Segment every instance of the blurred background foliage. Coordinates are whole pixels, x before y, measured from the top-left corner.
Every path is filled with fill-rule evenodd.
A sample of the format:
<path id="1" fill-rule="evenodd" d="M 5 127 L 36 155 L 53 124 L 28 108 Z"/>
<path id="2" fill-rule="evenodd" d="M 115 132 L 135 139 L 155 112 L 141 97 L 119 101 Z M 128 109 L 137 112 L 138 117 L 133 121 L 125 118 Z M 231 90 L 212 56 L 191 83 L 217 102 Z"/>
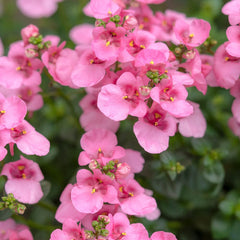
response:
<path id="1" fill-rule="evenodd" d="M 130 118 L 122 123 L 118 133 L 119 145 L 141 151 L 146 161 L 144 171 L 136 176 L 141 185 L 153 191 L 162 215 L 158 220 L 150 222 L 145 219 L 130 218 L 132 222 L 143 222 L 150 233 L 161 230 L 174 232 L 179 240 L 203 240 L 220 239 L 239 240 L 240 232 L 240 158 L 239 139 L 232 134 L 228 127 L 227 122 L 231 114 L 231 105 L 233 99 L 226 90 L 218 88 L 209 88 L 205 97 L 193 88 L 189 93 L 189 99 L 199 103 L 207 121 L 207 131 L 203 139 L 186 138 L 178 134 L 170 139 L 169 149 L 162 154 L 150 155 L 143 151 L 139 146 L 131 129 L 136 119 Z M 43 77 L 42 90 L 45 104 L 43 108 L 27 118 L 35 128 L 49 139 L 51 143 L 51 152 L 45 157 L 25 156 L 38 162 L 45 177 L 42 186 L 44 190 L 44 197 L 37 205 L 29 206 L 23 216 L 12 214 L 9 210 L 0 211 L 0 221 L 11 216 L 19 222 L 29 224 L 35 240 L 49 239 L 50 232 L 61 225 L 53 218 L 59 202 L 59 197 L 65 186 L 70 182 L 75 183 L 75 175 L 79 168 L 77 160 L 81 149 L 79 143 L 81 136 L 84 132 L 78 124 L 78 119 L 81 113 L 78 102 L 85 94 L 83 89 L 73 90 L 54 83 L 45 75 Z M 60 3 L 58 10 L 52 17 L 43 19 L 30 19 L 22 15 L 16 7 L 15 0 L 2 0 L 3 10 L 0 20 L 0 34 L 7 54 L 10 44 L 20 39 L 20 29 L 31 23 L 37 25 L 43 35 L 50 34 L 59 35 L 63 41 L 67 40 L 67 47 L 74 48 L 74 44 L 69 40 L 69 31 L 73 26 L 86 22 L 94 24 L 94 20 L 83 15 L 82 10 L 88 0 L 66 0 Z M 218 46 L 226 40 L 225 31 L 228 25 L 227 17 L 221 14 L 221 8 L 226 1 L 220 0 L 169 0 L 158 6 L 152 6 L 154 11 L 163 11 L 167 9 L 171 9 L 185 13 L 189 17 L 196 17 L 208 20 L 212 25 L 211 36 L 218 41 Z M 8 161 L 18 160 L 21 153 L 15 149 L 15 156 L 1 162 L 1 166 Z M 0 177 L 0 195 L 4 195 L 4 177 Z"/>

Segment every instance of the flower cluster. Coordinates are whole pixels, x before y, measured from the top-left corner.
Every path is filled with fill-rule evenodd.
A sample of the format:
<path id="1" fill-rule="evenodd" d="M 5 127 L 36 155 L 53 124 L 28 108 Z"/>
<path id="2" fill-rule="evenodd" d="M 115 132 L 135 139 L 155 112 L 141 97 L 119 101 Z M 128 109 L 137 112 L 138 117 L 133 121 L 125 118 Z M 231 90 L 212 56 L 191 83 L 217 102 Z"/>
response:
<path id="1" fill-rule="evenodd" d="M 240 137 L 240 113 L 239 109 L 240 99 L 240 83 L 239 79 L 240 71 L 240 41 L 239 37 L 240 33 L 240 19 L 237 13 L 240 9 L 240 1 L 236 0 L 232 0 L 225 4 L 222 9 L 223 14 L 228 15 L 229 23 L 232 25 L 227 28 L 226 34 L 228 41 L 221 45 L 217 50 L 214 57 L 214 73 L 216 77 L 216 81 L 214 85 L 222 87 L 226 89 L 230 89 L 230 93 L 235 99 L 232 105 L 232 110 L 233 116 L 229 120 L 229 125 L 232 130 L 234 134 Z"/>
<path id="2" fill-rule="evenodd" d="M 77 26 L 70 31 L 70 36 L 74 42 L 78 44 L 75 51 L 79 56 L 70 76 L 72 83 L 77 87 L 87 87 L 87 96 L 79 103 L 84 112 L 80 119 L 81 124 L 85 130 L 104 127 L 115 132 L 119 126 L 118 122 L 126 119 L 129 115 L 138 118 L 133 129 L 139 143 L 148 153 L 160 153 L 168 148 L 169 137 L 175 135 L 177 128 L 183 136 L 203 137 L 206 127 L 205 120 L 197 104 L 187 100 L 188 95 L 187 88 L 194 86 L 205 95 L 207 88 L 207 78 L 212 70 L 209 62 L 210 56 L 200 54 L 197 48 L 206 41 L 209 36 L 210 26 L 207 21 L 196 19 L 188 19 L 184 15 L 168 10 L 165 14 L 158 12 L 154 15 L 148 6 L 146 0 L 141 3 L 133 3 L 126 1 L 101 1 L 100 5 L 98 1 L 92 0 L 85 8 L 86 13 L 97 18 L 95 27 L 88 25 Z M 128 11 L 124 8 L 129 5 Z M 162 42 L 167 41 L 168 45 Z M 80 34 L 84 32 L 84 37 Z"/>
<path id="3" fill-rule="evenodd" d="M 151 196 L 150 191 L 141 187 L 134 178 L 134 174 L 142 171 L 144 160 L 139 152 L 129 149 L 125 149 L 117 145 L 117 138 L 111 131 L 102 129 L 95 129 L 84 134 L 81 139 L 81 146 L 83 150 L 79 156 L 79 165 L 88 165 L 91 170 L 82 169 L 77 172 L 77 183 L 67 185 L 60 198 L 61 203 L 56 213 L 56 219 L 63 224 L 62 230 L 57 229 L 51 235 L 51 240 L 56 240 L 65 236 L 69 238 L 84 239 L 107 239 L 111 240 L 126 239 L 149 239 L 148 233 L 142 224 L 130 224 L 127 215 L 134 215 L 140 217 L 144 216 L 152 220 L 159 217 L 159 212 L 155 200 Z M 157 232 L 152 235 L 150 239 L 169 239 L 176 240 L 175 236 L 171 233 Z M 81 224 L 77 224 L 80 220 Z"/>

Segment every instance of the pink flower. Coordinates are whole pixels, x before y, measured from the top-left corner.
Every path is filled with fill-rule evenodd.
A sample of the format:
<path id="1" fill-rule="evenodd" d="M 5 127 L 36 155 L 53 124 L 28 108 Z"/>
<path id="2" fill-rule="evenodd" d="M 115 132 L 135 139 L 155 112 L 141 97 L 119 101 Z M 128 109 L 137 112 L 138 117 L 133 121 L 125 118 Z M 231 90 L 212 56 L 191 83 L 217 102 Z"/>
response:
<path id="1" fill-rule="evenodd" d="M 81 229 L 81 225 L 79 222 L 79 226 L 74 220 L 70 219 L 66 219 L 63 224 L 62 229 L 63 230 L 58 229 L 54 230 L 51 234 L 50 240 L 68 240 L 72 239 L 79 240 L 85 240 L 85 234 L 83 230 Z"/>
<path id="2" fill-rule="evenodd" d="M 0 239 L 3 240 L 18 240 L 22 239 L 27 240 L 33 240 L 33 237 L 27 226 L 19 224 L 16 224 L 14 220 L 10 219 L 8 219 L 4 221 L 0 221 Z"/>
<path id="3" fill-rule="evenodd" d="M 20 124 L 23 120 L 27 112 L 26 104 L 18 97 L 17 96 L 13 96 L 8 98 L 5 98 L 0 92 L 0 130 L 5 129 L 3 128 L 9 129 L 13 128 Z"/>
<path id="4" fill-rule="evenodd" d="M 236 136 L 240 137 L 240 123 L 233 117 L 229 119 L 228 124 L 230 128 Z"/>
<path id="5" fill-rule="evenodd" d="M 70 35 L 70 39 L 76 44 L 79 44 L 90 45 L 92 40 L 92 32 L 94 28 L 94 26 L 90 24 L 80 24 L 82 25 L 78 25 L 72 28 L 69 34 Z"/>
<path id="6" fill-rule="evenodd" d="M 200 138 L 204 136 L 207 126 L 206 121 L 200 109 L 199 110 L 199 105 L 193 102 L 189 102 L 193 107 L 194 111 L 193 112 L 190 116 L 183 118 L 179 120 L 179 131 L 183 136 L 187 137 L 191 137 Z"/>
<path id="7" fill-rule="evenodd" d="M 7 154 L 7 150 L 2 146 L 0 146 L 0 161 L 2 161 L 5 157 Z"/>
<path id="8" fill-rule="evenodd" d="M 135 239 L 140 240 L 148 240 L 148 233 L 142 224 L 130 224 L 129 220 L 128 220 L 127 216 L 121 213 L 117 213 L 113 216 L 110 215 L 110 222 L 107 226 L 106 229 L 109 231 L 108 240 L 115 240 L 119 239 L 124 240 L 131 240 Z"/>
<path id="9" fill-rule="evenodd" d="M 160 153 L 164 151 L 168 148 L 169 140 L 169 136 L 173 136 L 176 131 L 176 123 L 177 123 L 176 119 L 169 115 L 157 104 L 153 104 L 151 108 L 148 112 L 144 117 L 139 119 L 134 125 L 133 129 L 139 143 L 144 149 L 146 151 L 150 153 Z"/>
<path id="10" fill-rule="evenodd" d="M 124 156 L 125 155 L 125 151 L 122 147 L 118 146 L 116 146 L 117 144 L 117 139 L 115 135 L 115 134 L 110 131 L 103 129 L 95 129 L 88 132 L 83 135 L 80 142 L 81 146 L 84 151 L 80 153 L 78 161 L 80 165 L 84 165 L 89 164 L 92 159 L 99 161 L 99 163 L 104 165 L 109 161 L 114 159 L 118 159 Z"/>
<path id="11" fill-rule="evenodd" d="M 97 58 L 94 52 L 91 48 L 88 48 L 84 51 L 83 51 L 77 64 L 73 69 L 71 76 L 72 81 L 76 86 L 81 87 L 88 87 L 93 86 L 100 82 L 104 77 L 105 76 L 106 68 L 113 64 L 115 60 L 106 61 L 100 60 L 102 59 Z"/>
<path id="12" fill-rule="evenodd" d="M 154 43 L 149 45 L 149 46 L 138 53 L 135 59 L 135 66 L 137 67 L 141 67 L 148 66 L 151 70 L 152 66 L 154 66 L 162 64 L 166 64 L 168 60 L 169 56 L 169 52 L 170 52 L 166 44 L 159 42 L 158 43 Z"/>
<path id="13" fill-rule="evenodd" d="M 216 80 L 220 87 L 222 87 L 228 89 L 234 86 L 234 85 L 239 78 L 240 72 L 239 63 L 240 65 L 240 59 L 230 56 L 226 51 L 226 47 L 228 44 L 228 42 L 219 47 L 216 52 L 214 56 L 214 73 L 216 77 Z"/>
<path id="14" fill-rule="evenodd" d="M 8 57 L 0 57 L 0 80 L 1 84 L 3 87 L 12 89 L 20 87 L 22 83 L 27 84 L 35 84 L 39 85 L 41 82 L 41 77 L 39 72 L 42 68 L 43 65 L 39 59 L 31 59 L 26 57 L 23 42 L 16 42 L 12 44 L 11 43 L 10 49 L 8 55 Z"/>
<path id="15" fill-rule="evenodd" d="M 74 67 L 78 61 L 78 57 L 76 52 L 73 50 L 67 48 L 63 49 L 65 42 L 59 45 L 61 46 L 52 45 L 42 56 L 42 60 L 44 64 L 55 81 L 59 82 L 60 84 L 65 86 L 69 86 L 76 89 L 76 85 L 72 82 L 71 77 L 72 72 Z"/>
<path id="16" fill-rule="evenodd" d="M 34 204 L 38 202 L 42 198 L 43 194 L 40 184 L 40 181 L 44 179 L 44 178 L 38 164 L 21 156 L 20 160 L 14 162 L 6 163 L 3 168 L 1 175 L 7 175 L 8 179 L 5 185 L 5 189 L 7 194 L 12 193 L 17 200 L 24 203 L 30 204 Z"/>
<path id="17" fill-rule="evenodd" d="M 23 120 L 20 124 L 10 129 L 2 130 L 0 135 L 2 135 L 0 140 L 0 144 L 2 141 L 2 145 L 5 145 L 9 143 L 13 143 L 17 145 L 17 146 L 23 153 L 31 155 L 34 154 L 41 156 L 48 154 L 50 146 L 50 144 L 48 140 L 42 135 L 36 131 L 35 130 L 27 121 Z"/>
<path id="18" fill-rule="evenodd" d="M 78 171 L 77 176 L 77 185 L 73 187 L 71 193 L 71 197 L 73 205 L 79 212 L 84 213 L 95 213 L 100 210 L 105 202 L 112 204 L 117 204 L 118 202 L 117 196 L 117 192 L 114 186 L 112 186 L 112 179 L 107 176 L 102 174 L 99 170 L 95 170 L 93 174 L 87 170 L 83 169 Z"/>
<path id="19" fill-rule="evenodd" d="M 207 21 L 200 19 L 195 19 L 190 22 L 178 19 L 175 24 L 174 31 L 178 40 L 189 48 L 197 47 L 199 46 L 208 38 L 211 27 L 209 23 Z"/>
<path id="20" fill-rule="evenodd" d="M 240 10 L 240 2 L 237 0 L 233 0 L 228 2 L 223 6 L 222 10 L 223 14 L 228 15 L 228 18 L 231 25 L 236 25 L 240 23 L 240 18 L 239 14 Z"/>
<path id="21" fill-rule="evenodd" d="M 75 209 L 72 203 L 71 196 L 71 191 L 73 187 L 73 185 L 72 184 L 68 184 L 65 188 L 60 197 L 60 201 L 61 203 L 58 208 L 55 215 L 55 218 L 58 222 L 63 223 L 65 220 L 70 219 L 74 220 L 75 221 L 81 221 L 86 215 L 85 213 L 81 213 Z"/>
<path id="22" fill-rule="evenodd" d="M 97 19 L 102 19 L 111 17 L 114 15 L 115 15 L 119 14 L 121 9 L 114 1 L 110 0 L 101 0 L 103 1 L 95 0 L 91 0 L 90 3 L 90 7 L 89 5 L 92 15 Z"/>
<path id="23" fill-rule="evenodd" d="M 155 87 L 151 90 L 151 97 L 155 102 L 159 103 L 163 110 L 164 110 L 170 114 L 175 117 L 185 117 L 191 115 L 193 111 L 193 108 L 186 100 L 188 93 L 186 89 L 183 85 L 179 84 L 173 85 L 172 79 L 168 79 L 164 79 Z"/>
<path id="24" fill-rule="evenodd" d="M 174 234 L 167 232 L 160 231 L 153 233 L 150 239 L 151 240 L 177 240 L 177 239 Z"/>
<path id="25" fill-rule="evenodd" d="M 21 12 L 28 17 L 33 18 L 49 17 L 50 16 L 57 10 L 57 3 L 63 0 L 17 0 L 17 5 Z"/>
<path id="26" fill-rule="evenodd" d="M 228 39 L 231 42 L 226 46 L 226 50 L 228 53 L 229 54 L 234 57 L 240 58 L 240 27 L 238 26 L 229 26 L 226 32 Z"/>
<path id="27" fill-rule="evenodd" d="M 107 117 L 98 109 L 97 104 L 97 96 L 99 95 L 92 93 L 91 95 L 90 93 L 83 97 L 82 99 L 79 103 L 79 106 L 83 109 L 83 113 L 81 115 L 79 120 L 81 125 L 84 129 L 85 131 L 89 131 L 95 129 L 106 129 L 111 131 L 115 133 L 118 130 L 120 123 L 112 120 Z"/>
<path id="28" fill-rule="evenodd" d="M 92 47 L 95 53 L 97 58 L 104 60 L 106 60 L 117 59 L 120 53 L 120 44 L 122 40 L 122 39 L 126 33 L 126 30 L 122 27 L 116 27 L 115 23 L 111 22 L 109 22 L 106 26 L 106 28 L 102 27 L 98 27 L 93 30 L 93 36 Z"/>
<path id="29" fill-rule="evenodd" d="M 133 74 L 129 72 L 125 72 L 120 76 L 115 85 L 113 84 L 109 84 L 103 87 L 100 92 L 98 98 L 98 107 L 105 115 L 111 119 L 116 121 L 120 121 L 126 119 L 130 115 L 140 117 L 144 116 L 147 110 L 147 106 L 145 102 L 143 97 L 139 93 L 139 87 L 143 84 L 140 78 L 136 78 Z"/>
<path id="30" fill-rule="evenodd" d="M 129 215 L 143 216 L 154 211 L 157 207 L 157 206 L 156 202 L 154 198 L 145 194 L 145 189 L 141 187 L 138 183 L 138 182 L 133 179 L 129 179 L 127 180 L 123 180 L 119 183 L 118 190 L 118 198 L 120 203 L 121 209 L 123 212 Z"/>

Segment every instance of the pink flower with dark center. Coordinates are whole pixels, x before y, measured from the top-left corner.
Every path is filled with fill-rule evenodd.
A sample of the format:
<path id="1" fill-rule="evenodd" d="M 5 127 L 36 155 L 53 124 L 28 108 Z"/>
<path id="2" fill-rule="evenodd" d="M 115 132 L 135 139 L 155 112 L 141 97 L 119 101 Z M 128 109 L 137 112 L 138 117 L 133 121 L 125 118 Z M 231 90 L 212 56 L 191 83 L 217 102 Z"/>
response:
<path id="1" fill-rule="evenodd" d="M 92 160 L 96 160 L 98 161 L 100 165 L 104 165 L 111 160 L 115 159 L 119 159 L 125 155 L 125 151 L 122 147 L 118 146 L 116 146 L 117 144 L 117 139 L 115 135 L 115 134 L 110 131 L 103 129 L 95 129 L 88 132 L 83 135 L 80 141 L 81 146 L 84 151 L 80 153 L 78 161 L 80 165 L 84 165 L 89 164 Z"/>
<path id="2" fill-rule="evenodd" d="M 139 88 L 144 85 L 144 84 L 141 78 L 137 78 L 130 72 L 125 72 L 120 76 L 115 85 L 113 84 L 109 84 L 103 87 L 102 87 L 101 91 L 98 96 L 98 107 L 105 115 L 111 119 L 116 121 L 120 121 L 126 119 L 130 115 L 139 117 L 143 117 L 146 113 L 147 109 L 147 105 L 144 101 L 144 97 L 139 93 Z"/>
<path id="3" fill-rule="evenodd" d="M 236 25 L 240 23 L 240 14 L 239 16 L 240 10 L 240 2 L 237 0 L 233 0 L 228 2 L 223 6 L 222 11 L 222 13 L 229 16 L 228 17 L 228 18 L 231 25 Z"/>
<path id="4" fill-rule="evenodd" d="M 3 87 L 12 89 L 20 87 L 22 83 L 27 84 L 35 84 L 39 85 L 41 82 L 41 77 L 39 72 L 42 68 L 42 64 L 40 60 L 38 59 L 33 59 L 27 58 L 25 54 L 25 50 L 23 46 L 23 42 L 17 42 L 12 44 L 11 44 L 9 52 L 8 57 L 0 57 L 0 80 L 1 84 Z"/>
<path id="5" fill-rule="evenodd" d="M 5 175 L 9 178 L 5 185 L 5 189 L 7 194 L 12 193 L 17 200 L 24 203 L 31 204 L 37 203 L 42 197 L 43 193 L 40 185 L 40 181 L 44 179 L 44 178 L 38 164 L 21 156 L 20 160 L 14 162 L 6 163 L 3 168 L 1 175 Z"/>
<path id="6" fill-rule="evenodd" d="M 125 36 L 126 30 L 122 27 L 116 27 L 115 23 L 111 22 L 109 22 L 106 26 L 106 28 L 102 27 L 98 27 L 93 30 L 93 38 L 92 47 L 96 55 L 99 59 L 106 60 L 117 59 L 120 53 L 120 46 L 122 38 Z"/>
<path id="7" fill-rule="evenodd" d="M 158 103 L 159 103 L 163 110 L 164 110 L 173 116 L 178 118 L 181 117 L 185 117 L 191 115 L 193 112 L 193 108 L 186 100 L 188 93 L 186 89 L 183 85 L 179 84 L 173 85 L 172 78 L 167 78 L 169 79 L 164 79 L 155 87 L 151 90 L 151 94 L 150 95 L 153 100 Z"/>
<path id="8" fill-rule="evenodd" d="M 214 65 L 213 65 L 215 77 L 218 84 L 221 87 L 228 89 L 234 86 L 234 85 L 239 78 L 240 73 L 239 62 L 240 64 L 240 59 L 232 56 L 227 53 L 226 50 L 226 46 L 228 45 L 228 41 L 226 43 L 220 46 L 217 50 L 214 56 Z"/>
<path id="9" fill-rule="evenodd" d="M 41 156 L 45 155 L 49 152 L 50 144 L 48 140 L 42 135 L 36 131 L 35 130 L 27 121 L 23 120 L 20 124 L 10 129 L 2 130 L 0 135 L 2 135 L 0 139 L 0 145 L 2 142 L 2 146 L 4 146 L 9 143 L 12 144 L 16 144 L 17 146 L 23 153 L 31 155 L 35 154 L 39 156 Z"/>
<path id="10" fill-rule="evenodd" d="M 228 39 L 230 42 L 226 47 L 226 49 L 227 53 L 234 57 L 240 58 L 240 26 L 229 26 L 226 32 Z"/>
<path id="11" fill-rule="evenodd" d="M 76 52 L 73 50 L 67 48 L 63 49 L 65 45 L 65 41 L 58 46 L 52 45 L 42 56 L 42 60 L 44 64 L 55 81 L 59 82 L 60 84 L 65 86 L 69 86 L 76 89 L 76 85 L 72 82 L 71 77 L 72 72 L 74 68 L 74 67 L 78 61 L 78 57 Z"/>
<path id="12" fill-rule="evenodd" d="M 136 54 L 142 50 L 143 49 L 147 48 L 150 44 L 154 43 L 156 39 L 154 35 L 147 31 L 141 30 L 136 30 L 132 33 L 130 35 L 129 33 L 127 38 L 123 38 L 121 49 L 118 60 L 121 62 L 125 62 L 134 61 L 135 59 Z"/>
<path id="13" fill-rule="evenodd" d="M 146 151 L 150 153 L 160 153 L 164 151 L 168 148 L 169 140 L 169 136 L 173 136 L 175 134 L 177 121 L 176 119 L 169 115 L 161 108 L 159 104 L 154 103 L 150 109 L 144 117 L 139 119 L 134 125 L 133 129 L 139 143 L 144 149 Z"/>
<path id="14" fill-rule="evenodd" d="M 127 181 L 123 180 L 119 183 L 118 190 L 118 198 L 120 203 L 121 209 L 123 212 L 129 215 L 143 216 L 154 211 L 157 207 L 157 205 L 155 199 L 145 194 L 145 190 L 133 179 L 128 179 Z"/>
<path id="15" fill-rule="evenodd" d="M 77 222 L 71 219 L 66 219 L 63 223 L 62 230 L 58 229 L 54 230 L 51 234 L 50 240 L 85 240 L 85 234 L 83 229 L 81 229 L 81 223 L 77 224 Z"/>
<path id="16" fill-rule="evenodd" d="M 188 21 L 180 20 L 181 19 L 177 20 L 175 24 L 174 31 L 178 40 L 188 48 L 192 48 L 200 46 L 204 41 L 208 38 L 211 27 L 209 23 L 207 21 L 200 19 L 195 19 L 189 22 Z"/>
<path id="17" fill-rule="evenodd" d="M 150 69 L 159 65 L 163 65 L 167 64 L 169 57 L 170 52 L 166 44 L 159 42 L 158 43 L 150 44 L 149 46 L 138 53 L 135 59 L 135 66 L 138 67 L 142 67 L 146 66 Z"/>
<path id="18" fill-rule="evenodd" d="M 93 174 L 87 170 L 83 169 L 78 171 L 77 176 L 77 185 L 73 187 L 71 193 L 71 197 L 73 205 L 79 212 L 84 213 L 95 213 L 100 210 L 105 202 L 112 204 L 118 204 L 119 202 L 117 196 L 117 191 L 112 184 L 113 180 L 107 176 L 102 174 L 99 170 L 95 170 Z"/>
<path id="19" fill-rule="evenodd" d="M 18 97 L 14 96 L 7 98 L 5 98 L 0 92 L 0 130 L 5 129 L 10 129 L 17 126 L 18 124 L 22 122 L 27 112 L 26 104 Z"/>
<path id="20" fill-rule="evenodd" d="M 19 224 L 16 224 L 14 220 L 12 219 L 8 219 L 4 221 L 0 221 L 0 239 L 3 240 L 33 240 L 33 237 L 27 226 Z"/>
<path id="21" fill-rule="evenodd" d="M 111 17 L 120 13 L 121 9 L 115 2 L 116 1 L 108 0 L 101 0 L 103 1 L 95 0 L 91 0 L 90 3 L 89 7 L 94 18 L 99 19 L 103 19 Z"/>
<path id="22" fill-rule="evenodd" d="M 88 87 L 93 86 L 100 82 L 104 77 L 105 76 L 106 68 L 113 64 L 116 61 L 114 60 L 105 61 L 98 58 L 96 56 L 92 49 L 88 48 L 84 51 L 83 51 L 81 55 L 77 65 L 73 68 L 73 71 L 71 75 L 72 82 L 77 86 L 80 87 Z"/>

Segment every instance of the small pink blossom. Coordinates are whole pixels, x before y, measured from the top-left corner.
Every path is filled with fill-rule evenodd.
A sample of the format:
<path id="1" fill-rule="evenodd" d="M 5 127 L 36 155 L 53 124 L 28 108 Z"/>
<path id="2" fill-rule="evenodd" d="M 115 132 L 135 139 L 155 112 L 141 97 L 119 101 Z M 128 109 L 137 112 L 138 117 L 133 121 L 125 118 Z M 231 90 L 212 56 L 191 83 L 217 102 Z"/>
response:
<path id="1" fill-rule="evenodd" d="M 74 220 L 75 221 L 81 221 L 86 215 L 85 213 L 81 213 L 75 209 L 72 203 L 71 196 L 71 191 L 73 187 L 73 185 L 72 184 L 68 184 L 63 191 L 60 197 L 60 201 L 61 203 L 58 208 L 55 215 L 55 218 L 58 222 L 63 223 L 65 220 L 70 219 Z"/>
<path id="2" fill-rule="evenodd" d="M 0 239 L 3 240 L 18 240 L 22 239 L 27 240 L 33 240 L 33 237 L 27 226 L 19 224 L 16 224 L 14 220 L 12 219 L 8 219 L 4 221 L 0 221 Z"/>
<path id="3" fill-rule="evenodd" d="M 14 162 L 6 163 L 3 168 L 1 175 L 7 175 L 8 179 L 5 185 L 5 189 L 7 194 L 12 193 L 17 200 L 24 203 L 33 204 L 38 202 L 42 198 L 43 194 L 40 184 L 40 181 L 44 179 L 44 178 L 38 164 L 21 156 L 20 160 Z"/>
<path id="4" fill-rule="evenodd" d="M 49 17 L 50 16 L 57 10 L 57 3 L 63 0 L 17 0 L 17 5 L 21 12 L 28 17 L 33 18 Z"/>
<path id="5" fill-rule="evenodd" d="M 97 19 L 103 19 L 111 17 L 114 15 L 115 15 L 119 14 L 121 9 L 114 1 L 110 0 L 101 0 L 103 1 L 95 0 L 91 0 L 90 3 L 89 7 L 91 10 L 92 15 Z"/>
<path id="6" fill-rule="evenodd" d="M 150 239 L 151 240 L 177 240 L 177 239 L 174 234 L 167 232 L 160 231 L 153 233 Z"/>
<path id="7" fill-rule="evenodd" d="M 54 230 L 51 234 L 50 240 L 68 240 L 72 239 L 77 240 L 86 240 L 84 230 L 81 229 L 81 225 L 79 222 L 79 226 L 74 220 L 70 219 L 66 219 L 63 223 L 62 230 L 58 229 Z"/>
<path id="8" fill-rule="evenodd" d="M 118 146 L 116 146 L 117 144 L 117 139 L 115 135 L 115 134 L 110 131 L 103 129 L 95 129 L 88 132 L 83 135 L 80 141 L 81 146 L 84 151 L 80 153 L 78 161 L 80 166 L 81 165 L 85 165 L 90 163 L 92 159 L 98 160 L 99 163 L 104 165 L 109 161 L 115 159 L 121 158 L 125 155 L 125 151 L 122 147 Z"/>
<path id="9" fill-rule="evenodd" d="M 140 78 L 136 78 L 133 74 L 129 72 L 124 72 L 119 78 L 116 83 L 116 85 L 112 84 L 105 85 L 101 90 L 98 96 L 98 107 L 105 115 L 111 119 L 116 121 L 120 121 L 126 119 L 130 115 L 139 117 L 143 117 L 146 113 L 147 109 L 147 105 L 144 101 L 144 99 L 139 93 L 139 87 L 144 84 Z"/>
<path id="10" fill-rule="evenodd" d="M 182 20 L 177 20 L 175 24 L 174 31 L 178 40 L 189 48 L 197 47 L 199 46 L 208 38 L 211 27 L 209 23 L 207 21 L 200 19 L 195 19 L 190 22 L 189 22 Z"/>
<path id="11" fill-rule="evenodd" d="M 89 170 L 82 169 L 78 171 L 77 176 L 77 185 L 73 187 L 71 193 L 71 197 L 73 205 L 79 212 L 84 213 L 95 213 L 100 210 L 105 202 L 112 204 L 118 204 L 117 192 L 114 186 L 112 186 L 112 179 L 107 176 L 102 174 L 99 170 L 95 170 L 93 175 Z"/>
<path id="12" fill-rule="evenodd" d="M 79 44 L 90 45 L 93 37 L 92 38 L 92 34 L 94 27 L 94 26 L 90 24 L 80 24 L 82 25 L 78 25 L 72 28 L 69 34 L 70 35 L 70 39 L 76 44 Z"/>
<path id="13" fill-rule="evenodd" d="M 228 2 L 223 6 L 222 11 L 223 14 L 228 15 L 228 18 L 231 25 L 236 25 L 240 23 L 240 14 L 239 16 L 240 8 L 240 2 L 237 0 L 233 0 Z"/>
<path id="14" fill-rule="evenodd" d="M 146 151 L 150 153 L 160 153 L 164 151 L 168 148 L 169 142 L 169 136 L 173 136 L 176 132 L 176 128 L 177 120 L 168 114 L 155 102 L 144 117 L 139 119 L 134 125 L 133 129 L 137 139 L 139 143 L 144 149 Z"/>

